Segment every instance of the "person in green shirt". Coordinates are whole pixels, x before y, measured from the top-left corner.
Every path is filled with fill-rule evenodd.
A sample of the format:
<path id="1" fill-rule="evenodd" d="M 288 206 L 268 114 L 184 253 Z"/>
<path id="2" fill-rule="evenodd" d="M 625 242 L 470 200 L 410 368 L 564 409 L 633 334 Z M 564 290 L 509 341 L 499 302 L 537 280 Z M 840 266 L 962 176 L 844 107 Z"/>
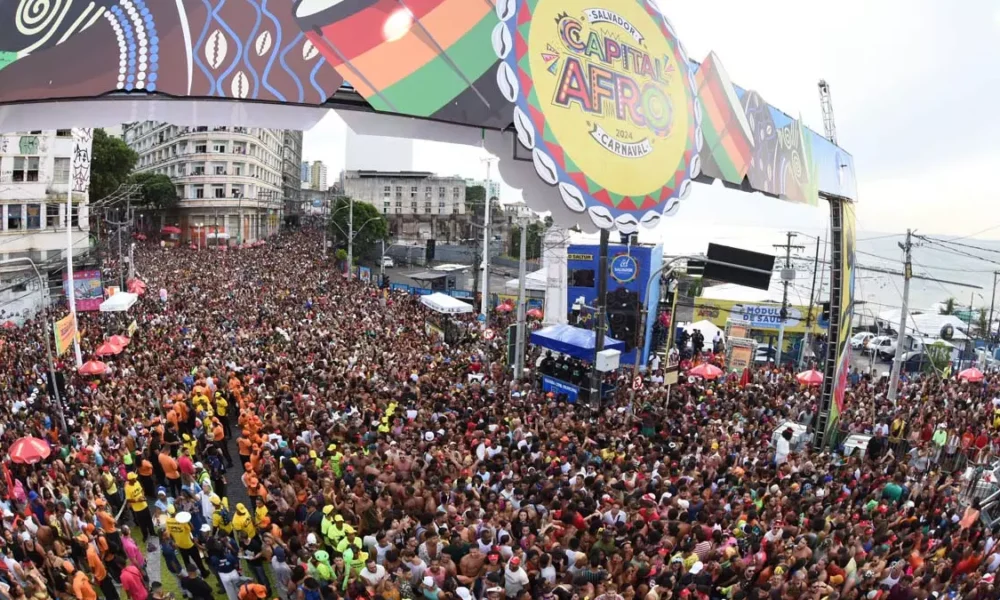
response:
<path id="1" fill-rule="evenodd" d="M 329 555 L 326 551 L 318 550 L 313 555 L 308 568 L 308 575 L 325 585 L 333 581 L 334 575 L 330 562 Z"/>

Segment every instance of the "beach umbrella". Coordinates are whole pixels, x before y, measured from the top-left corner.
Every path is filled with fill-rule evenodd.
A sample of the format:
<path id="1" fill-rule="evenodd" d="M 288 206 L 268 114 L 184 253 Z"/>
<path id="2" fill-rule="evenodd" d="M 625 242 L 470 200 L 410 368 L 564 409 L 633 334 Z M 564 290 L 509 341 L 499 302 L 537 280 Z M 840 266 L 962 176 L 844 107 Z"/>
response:
<path id="1" fill-rule="evenodd" d="M 116 355 L 122 352 L 122 347 L 113 343 L 107 341 L 99 346 L 95 352 L 95 356 L 103 356 Z"/>
<path id="2" fill-rule="evenodd" d="M 688 375 L 702 378 L 708 380 L 713 380 L 719 378 L 723 373 L 722 369 L 709 363 L 703 363 L 687 371 Z"/>
<path id="3" fill-rule="evenodd" d="M 50 455 L 51 449 L 48 443 L 41 439 L 33 437 L 24 437 L 15 441 L 10 448 L 9 455 L 13 462 L 24 464 L 33 464 L 42 461 Z"/>
<path id="4" fill-rule="evenodd" d="M 510 313 L 513 309 L 513 305 L 505 303 L 501 303 L 496 307 L 495 311 L 499 313 Z"/>
<path id="5" fill-rule="evenodd" d="M 816 370 L 808 370 L 796 375 L 796 378 L 800 384 L 807 385 L 818 385 L 822 384 L 824 377 L 822 373 Z"/>
<path id="6" fill-rule="evenodd" d="M 161 229 L 161 233 L 174 235 L 181 234 L 181 229 L 175 226 L 166 226 Z"/>
<path id="7" fill-rule="evenodd" d="M 116 346 L 123 348 L 129 345 L 131 339 L 122 335 L 115 335 L 108 339 L 108 342 Z"/>
<path id="8" fill-rule="evenodd" d="M 984 378 L 984 374 L 977 368 L 973 367 L 962 371 L 958 374 L 959 379 L 962 379 L 970 382 L 975 383 L 981 382 Z"/>
<path id="9" fill-rule="evenodd" d="M 10 320 L 6 320 L 2 325 L 0 325 L 3 329 L 8 329 L 8 330 L 17 328 L 17 324 Z"/>
<path id="10" fill-rule="evenodd" d="M 106 372 L 107 368 L 106 364 L 97 360 L 89 360 L 78 368 L 78 373 L 85 375 L 100 375 Z"/>
<path id="11" fill-rule="evenodd" d="M 147 287 L 146 283 L 138 279 L 130 279 L 127 283 L 127 291 L 138 295 L 142 295 L 146 292 Z"/>
<path id="12" fill-rule="evenodd" d="M 528 318 L 539 319 L 539 320 L 543 318 L 543 311 L 536 308 L 534 308 L 527 311 L 526 315 Z"/>

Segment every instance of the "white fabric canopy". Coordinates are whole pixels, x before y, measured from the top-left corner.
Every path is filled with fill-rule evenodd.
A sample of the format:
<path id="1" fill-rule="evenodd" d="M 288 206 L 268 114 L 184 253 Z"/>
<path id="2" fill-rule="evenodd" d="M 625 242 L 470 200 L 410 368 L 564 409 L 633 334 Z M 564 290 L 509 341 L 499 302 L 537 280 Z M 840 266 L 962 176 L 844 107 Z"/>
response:
<path id="1" fill-rule="evenodd" d="M 137 294 L 125 292 L 119 292 L 102 302 L 99 308 L 100 312 L 122 312 L 126 311 L 137 302 L 138 298 Z"/>
<path id="2" fill-rule="evenodd" d="M 421 303 L 433 310 L 440 313 L 453 314 L 469 313 L 473 312 L 473 307 L 469 304 L 446 294 L 440 293 L 436 293 L 427 295 L 421 297 Z"/>
<path id="3" fill-rule="evenodd" d="M 547 270 L 543 269 L 527 274 L 525 281 L 525 289 L 531 291 L 537 291 L 546 292 Z M 505 288 L 509 291 L 516 292 L 519 288 L 519 279 L 515 278 L 505 282 Z"/>
<path id="4" fill-rule="evenodd" d="M 722 333 L 724 340 L 725 334 L 718 326 L 707 320 L 703 320 L 697 322 L 685 325 L 683 327 L 690 335 L 695 330 L 700 330 L 706 342 L 711 343 L 715 336 L 716 332 Z"/>

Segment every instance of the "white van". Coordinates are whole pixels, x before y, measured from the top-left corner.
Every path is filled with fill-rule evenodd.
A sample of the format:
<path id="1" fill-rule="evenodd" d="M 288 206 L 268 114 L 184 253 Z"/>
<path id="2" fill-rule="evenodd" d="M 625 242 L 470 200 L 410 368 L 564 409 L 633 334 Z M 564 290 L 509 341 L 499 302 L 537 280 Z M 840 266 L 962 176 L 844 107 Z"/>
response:
<path id="1" fill-rule="evenodd" d="M 800 452 L 806 448 L 812 441 L 813 435 L 808 432 L 809 426 L 790 421 L 784 421 L 774 431 L 771 438 L 771 443 L 772 447 L 776 446 L 778 437 L 787 429 L 792 429 L 793 434 L 790 443 L 790 452 Z"/>

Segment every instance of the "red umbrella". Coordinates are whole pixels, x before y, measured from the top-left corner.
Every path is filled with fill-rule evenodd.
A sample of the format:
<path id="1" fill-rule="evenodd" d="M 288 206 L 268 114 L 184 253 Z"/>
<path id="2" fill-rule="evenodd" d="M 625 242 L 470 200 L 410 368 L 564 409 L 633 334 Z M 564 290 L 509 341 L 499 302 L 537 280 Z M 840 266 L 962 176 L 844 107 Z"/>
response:
<path id="1" fill-rule="evenodd" d="M 95 356 L 101 356 L 116 355 L 122 352 L 122 347 L 111 342 L 107 341 L 97 348 L 95 352 Z"/>
<path id="2" fill-rule="evenodd" d="M 975 383 L 981 382 L 984 378 L 984 374 L 977 368 L 973 367 L 962 371 L 958 374 L 959 379 L 963 379 L 970 382 Z"/>
<path id="3" fill-rule="evenodd" d="M 181 229 L 177 227 L 173 226 L 167 226 L 162 228 L 161 232 L 165 234 L 181 234 Z"/>
<path id="4" fill-rule="evenodd" d="M 130 341 L 130 338 L 120 335 L 115 335 L 108 339 L 108 342 L 119 347 L 123 348 L 129 345 Z"/>
<path id="5" fill-rule="evenodd" d="M 127 283 L 127 291 L 139 295 L 141 295 L 145 293 L 147 287 L 146 283 L 141 280 L 137 279 L 130 279 Z"/>
<path id="6" fill-rule="evenodd" d="M 816 370 L 810 370 L 797 374 L 796 377 L 799 383 L 806 385 L 818 385 L 822 384 L 824 377 L 822 373 Z"/>
<path id="7" fill-rule="evenodd" d="M 100 375 L 106 372 L 107 368 L 106 364 L 97 360 L 89 360 L 78 368 L 78 373 L 85 375 Z"/>
<path id="8" fill-rule="evenodd" d="M 8 320 L 3 323 L 1 327 L 4 329 L 16 329 L 17 327 L 16 323 L 12 321 Z"/>
<path id="9" fill-rule="evenodd" d="M 42 461 L 50 455 L 51 449 L 47 442 L 41 439 L 33 437 L 24 437 L 15 441 L 10 448 L 9 455 L 13 462 L 24 464 L 33 464 Z"/>
<path id="10" fill-rule="evenodd" d="M 709 363 L 703 363 L 687 371 L 688 375 L 702 378 L 708 380 L 713 380 L 723 375 L 723 370 Z"/>
<path id="11" fill-rule="evenodd" d="M 535 308 L 527 311 L 526 316 L 529 318 L 539 319 L 539 320 L 543 318 L 543 311 L 539 309 Z"/>
<path id="12" fill-rule="evenodd" d="M 513 310 L 513 306 L 506 303 L 502 303 L 497 306 L 495 310 L 499 313 L 508 313 Z"/>

